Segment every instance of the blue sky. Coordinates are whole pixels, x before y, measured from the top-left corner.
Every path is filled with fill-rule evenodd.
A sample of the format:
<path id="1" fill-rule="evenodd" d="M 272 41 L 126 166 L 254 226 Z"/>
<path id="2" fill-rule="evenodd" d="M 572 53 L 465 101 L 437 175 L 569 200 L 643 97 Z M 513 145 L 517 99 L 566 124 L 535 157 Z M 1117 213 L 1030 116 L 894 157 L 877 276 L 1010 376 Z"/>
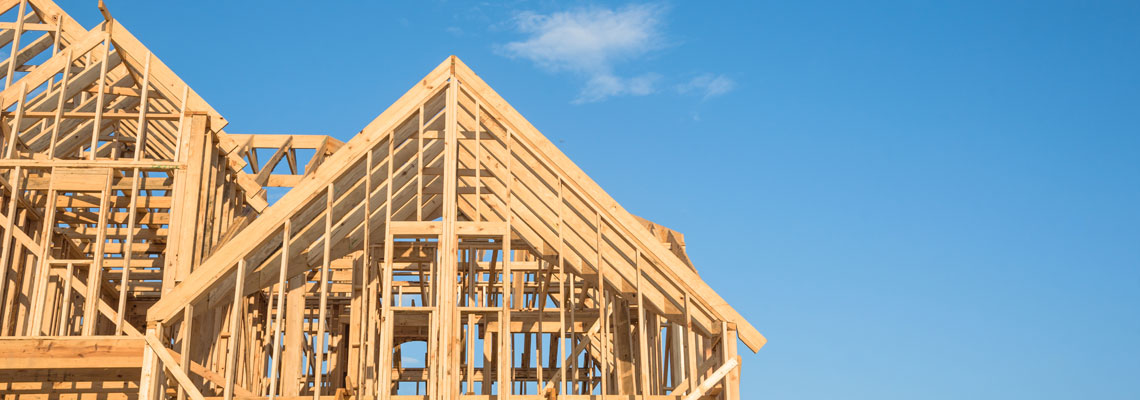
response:
<path id="1" fill-rule="evenodd" d="M 466 2 L 133 2 L 110 0 L 111 12 L 231 121 L 230 132 L 330 134 L 346 140 L 449 54 L 458 55 L 629 210 L 686 234 L 689 253 L 705 279 L 770 339 L 767 348 L 743 357 L 744 399 L 962 399 L 1140 399 L 1140 50 L 1140 6 L 1134 2 L 748 2 L 744 3 L 640 2 L 474 4 Z M 88 28 L 100 20 L 92 0 L 62 2 Z"/>

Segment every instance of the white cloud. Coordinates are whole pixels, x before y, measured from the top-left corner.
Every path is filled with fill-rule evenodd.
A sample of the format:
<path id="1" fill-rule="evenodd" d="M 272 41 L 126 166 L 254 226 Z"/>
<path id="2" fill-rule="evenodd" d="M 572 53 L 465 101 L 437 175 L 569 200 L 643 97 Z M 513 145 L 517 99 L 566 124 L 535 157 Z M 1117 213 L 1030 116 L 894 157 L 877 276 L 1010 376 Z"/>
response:
<path id="1" fill-rule="evenodd" d="M 677 86 L 677 91 L 683 94 L 690 93 L 694 93 L 703 94 L 703 98 L 707 99 L 728 93 L 735 88 L 736 84 L 732 79 L 722 74 L 717 74 L 707 73 L 698 76 L 686 83 Z"/>
<path id="2" fill-rule="evenodd" d="M 655 85 L 660 79 L 660 75 L 655 73 L 648 73 L 629 78 L 623 78 L 607 73 L 595 75 L 589 78 L 579 95 L 573 102 L 577 104 L 600 101 L 612 96 L 629 95 L 641 96 L 653 93 Z"/>
<path id="3" fill-rule="evenodd" d="M 528 12 L 517 14 L 514 21 L 516 30 L 529 36 L 525 40 L 507 43 L 499 48 L 507 56 L 526 59 L 551 72 L 568 72 L 582 76 L 587 82 L 575 102 L 593 102 L 620 95 L 644 95 L 652 93 L 660 76 L 652 72 L 630 77 L 619 76 L 615 71 L 616 65 L 642 56 L 664 45 L 660 29 L 663 7 L 655 5 L 630 5 L 619 9 L 587 8 L 552 13 L 547 15 Z"/>

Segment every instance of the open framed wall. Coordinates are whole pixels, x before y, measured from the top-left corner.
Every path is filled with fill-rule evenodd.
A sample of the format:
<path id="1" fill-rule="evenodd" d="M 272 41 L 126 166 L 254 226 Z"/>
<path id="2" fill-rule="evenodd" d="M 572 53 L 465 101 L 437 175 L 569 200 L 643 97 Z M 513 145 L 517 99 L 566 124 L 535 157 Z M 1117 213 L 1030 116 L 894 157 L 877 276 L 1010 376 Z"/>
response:
<path id="1" fill-rule="evenodd" d="M 765 338 L 702 281 L 684 251 L 684 236 L 627 212 L 456 57 L 449 57 L 346 143 L 324 135 L 234 134 L 225 132 L 226 121 L 105 10 L 100 25 L 85 30 L 49 0 L 0 1 L 0 42 L 6 39 L 0 146 L 0 393 L 4 399 L 200 399 L 213 398 L 546 399 L 551 398 L 738 399 L 740 341 L 756 352 Z M 284 195 L 270 205 L 267 188 L 288 188 Z"/>

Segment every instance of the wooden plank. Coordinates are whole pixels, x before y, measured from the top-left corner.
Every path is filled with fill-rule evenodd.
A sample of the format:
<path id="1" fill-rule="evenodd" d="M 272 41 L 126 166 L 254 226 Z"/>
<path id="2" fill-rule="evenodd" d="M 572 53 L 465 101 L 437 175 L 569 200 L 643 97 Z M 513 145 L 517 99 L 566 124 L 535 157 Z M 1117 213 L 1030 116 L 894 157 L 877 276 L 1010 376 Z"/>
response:
<path id="1" fill-rule="evenodd" d="M 144 339 L 142 367 L 140 373 L 138 400 L 158 400 L 162 398 L 159 393 L 160 391 L 159 377 L 161 373 L 161 362 L 156 351 L 150 346 L 145 344 L 145 339 Z M 150 334 L 154 328 L 148 328 L 148 334 Z M 183 387 L 179 386 L 181 393 Z"/>
<path id="2" fill-rule="evenodd" d="M 59 318 L 57 331 L 59 336 L 66 336 L 70 331 L 68 322 L 70 321 L 71 314 L 69 309 L 73 299 L 72 290 L 72 285 L 74 273 L 74 263 L 68 263 L 63 276 L 64 288 L 61 296 L 62 305 L 59 314 Z M 122 316 L 122 310 L 120 310 L 118 315 Z M 120 330 L 117 334 L 122 334 Z"/>
<path id="3" fill-rule="evenodd" d="M 394 237 L 392 227 L 393 165 L 394 138 L 389 135 L 388 142 L 387 175 L 385 179 L 385 207 L 383 254 L 383 263 L 381 283 L 382 292 L 381 299 L 383 303 L 381 311 L 380 328 L 379 360 L 377 367 L 380 373 L 377 381 L 378 399 L 383 400 L 389 400 L 392 396 L 392 363 L 393 353 L 392 348 L 394 332 L 394 318 L 393 307 L 402 305 L 402 297 L 398 299 L 392 299 L 392 291 L 394 256 Z M 367 158 L 371 159 L 371 149 Z M 371 170 L 371 164 L 366 167 Z"/>
<path id="4" fill-rule="evenodd" d="M 5 158 L 14 158 L 15 152 L 19 139 L 18 127 L 20 127 L 24 116 L 26 114 L 25 105 L 27 94 L 27 84 L 22 82 L 19 88 L 20 89 L 19 94 L 20 96 L 17 102 L 16 112 L 13 124 L 14 128 L 9 131 L 5 154 Z"/>
<path id="5" fill-rule="evenodd" d="M 373 213 L 372 194 L 374 189 L 372 169 L 374 163 L 372 151 L 366 152 L 365 167 L 369 172 L 365 174 L 365 191 L 364 210 L 365 216 L 363 220 L 364 238 L 362 245 L 362 256 L 364 292 L 363 302 L 365 302 L 363 331 L 362 335 L 364 340 L 363 350 L 364 354 L 361 364 L 359 391 L 365 397 L 372 397 L 376 391 L 376 370 L 375 365 L 379 348 L 376 343 L 379 335 L 379 312 L 380 300 L 377 296 L 378 292 L 377 284 L 380 279 L 373 267 L 375 263 L 372 257 L 373 251 L 373 240 L 371 222 Z"/>
<path id="6" fill-rule="evenodd" d="M 60 128 L 63 122 L 62 117 L 64 110 L 64 105 L 67 100 L 68 86 L 71 79 L 71 75 L 70 70 L 73 63 L 67 63 L 64 67 L 62 76 L 66 78 L 61 79 L 59 92 L 56 94 L 57 98 L 57 102 L 55 112 L 53 116 L 52 130 L 49 144 L 48 159 L 54 159 Z M 72 57 L 73 49 L 69 48 L 63 57 L 70 60 Z M 54 58 L 59 56 L 52 56 Z"/>
<path id="7" fill-rule="evenodd" d="M 21 46 L 20 43 L 21 36 L 23 35 L 24 17 L 27 7 L 27 0 L 21 0 L 19 4 L 19 8 L 16 15 L 15 32 L 11 46 L 11 54 L 9 59 L 14 61 Z M 15 70 L 14 62 L 8 65 L 5 83 L 5 87 L 9 87 L 11 86 Z"/>
<path id="8" fill-rule="evenodd" d="M 18 23 L 4 22 L 0 22 L 0 29 L 10 29 L 28 31 L 54 31 L 57 29 L 57 25 L 41 23 L 24 23 L 22 19 Z"/>
<path id="9" fill-rule="evenodd" d="M 685 365 L 687 369 L 685 376 L 690 382 L 695 382 L 698 378 L 697 368 L 696 335 L 693 331 L 692 310 L 694 306 L 690 294 L 685 293 L 685 322 L 684 335 L 682 339 L 685 350 Z"/>
<path id="10" fill-rule="evenodd" d="M 9 173 L 7 188 L 9 192 L 9 197 L 6 211 L 3 216 L 4 222 L 4 234 L 2 240 L 2 250 L 0 250 L 0 304 L 2 304 L 7 286 L 7 274 L 9 270 L 14 268 L 9 268 L 9 260 L 13 251 L 14 244 L 12 242 L 14 227 L 16 207 L 22 192 L 21 185 L 23 178 L 23 172 L 21 167 L 17 167 Z"/>
<path id="11" fill-rule="evenodd" d="M 85 119 L 99 117 L 100 119 L 117 120 L 136 120 L 141 119 L 167 121 L 177 121 L 181 118 L 182 114 L 177 112 L 161 113 L 140 113 L 120 111 L 106 112 L 101 113 L 93 112 L 69 111 L 59 114 L 55 111 L 37 112 L 39 111 L 27 111 L 24 116 L 28 118 L 55 118 L 57 115 L 63 118 L 72 119 Z"/>
<path id="12" fill-rule="evenodd" d="M 245 303 L 243 296 L 243 286 L 245 278 L 246 260 L 239 260 L 237 282 L 235 286 L 233 298 L 231 305 L 229 329 L 229 336 L 227 340 L 227 348 L 225 367 L 225 380 L 223 388 L 223 396 L 225 400 L 232 400 L 234 391 L 236 371 L 238 366 L 237 361 L 238 342 L 241 337 L 242 323 Z"/>
<path id="13" fill-rule="evenodd" d="M 326 185 L 326 202 L 324 214 L 324 229 L 325 235 L 323 243 L 323 261 L 321 265 L 319 303 L 316 337 L 317 343 L 315 350 L 314 348 L 317 369 L 314 375 L 314 387 L 313 392 L 316 400 L 318 400 L 323 390 L 322 384 L 325 373 L 321 370 L 324 366 L 324 356 L 326 352 L 326 340 L 328 299 L 329 271 L 331 267 L 330 250 L 331 245 L 332 217 L 334 198 L 333 184 Z M 241 270 L 237 278 L 241 280 Z"/>
<path id="14" fill-rule="evenodd" d="M 647 337 L 648 321 L 646 318 L 645 304 L 643 303 L 642 286 L 642 258 L 639 249 L 635 257 L 635 262 L 637 271 L 636 288 L 637 295 L 636 298 L 638 310 L 638 325 L 637 323 L 639 356 L 638 362 L 640 373 L 640 394 L 644 396 L 650 394 L 649 377 L 650 377 L 649 366 L 650 360 L 647 345 Z"/>
<path id="15" fill-rule="evenodd" d="M 281 392 L 282 396 L 296 396 L 300 394 L 302 355 L 302 347 L 304 343 L 305 293 L 305 277 L 303 273 L 290 278 L 288 285 L 288 291 L 286 299 L 285 334 L 284 354 L 282 355 Z"/>
<path id="16" fill-rule="evenodd" d="M 137 200 L 139 196 L 139 184 L 142 180 L 140 169 L 135 168 L 133 171 L 132 187 L 129 195 L 131 199 L 131 203 L 128 209 L 129 218 L 128 216 L 127 236 L 124 244 L 123 261 L 120 278 L 120 291 L 117 312 L 118 317 L 115 322 L 116 326 L 116 333 L 121 334 L 123 330 L 124 319 L 126 311 L 126 307 L 128 291 L 130 284 L 130 278 L 131 262 L 134 254 L 132 246 L 134 245 L 136 221 L 138 212 L 137 208 Z M 106 219 L 106 215 L 104 215 L 104 222 Z M 105 233 L 107 228 L 103 228 Z"/>
<path id="17" fill-rule="evenodd" d="M 56 167 L 52 169 L 52 173 L 50 183 L 50 188 L 59 191 L 102 191 L 104 187 L 106 179 L 111 173 L 111 168 Z"/>
<path id="18" fill-rule="evenodd" d="M 273 322 L 274 328 L 274 334 L 271 340 L 272 354 L 269 375 L 270 384 L 268 391 L 270 400 L 272 400 L 276 397 L 279 378 L 279 367 L 281 364 L 281 344 L 282 330 L 285 296 L 285 289 L 288 282 L 287 277 L 290 235 L 291 227 L 289 220 L 286 220 L 283 230 L 281 266 L 279 273 L 277 288 L 277 297 L 276 310 Z"/>
<path id="19" fill-rule="evenodd" d="M 137 167 L 143 170 L 150 171 L 170 171 L 186 167 L 183 163 L 178 162 L 151 160 L 150 161 L 110 160 L 63 160 L 55 159 L 48 162 L 44 160 L 34 159 L 5 159 L 0 161 L 0 168 L 8 168 L 20 166 L 30 169 L 36 168 L 65 167 L 106 168 L 133 168 Z"/>
<path id="20" fill-rule="evenodd" d="M 432 237 L 437 237 L 442 234 L 444 223 L 441 221 L 391 221 L 391 233 L 395 236 L 409 236 Z"/>
<path id="21" fill-rule="evenodd" d="M 191 342 L 194 330 L 194 317 L 194 305 L 188 305 L 184 310 L 184 318 L 181 324 L 181 347 L 180 345 L 181 354 L 185 354 L 189 355 L 191 351 Z M 181 370 L 185 373 L 191 369 L 191 365 L 195 363 L 187 357 L 179 360 Z M 187 394 L 185 389 L 179 386 L 177 390 L 177 400 L 185 400 Z"/>
<path id="22" fill-rule="evenodd" d="M 739 356 L 731 359 L 715 371 L 694 390 L 684 397 L 683 400 L 698 400 L 723 378 L 739 365 Z"/>
<path id="23" fill-rule="evenodd" d="M 173 211 L 177 217 L 171 221 L 171 230 L 177 232 L 173 252 L 168 252 L 167 260 L 171 278 L 164 279 L 164 286 L 169 280 L 172 288 L 173 280 L 183 280 L 191 271 L 197 240 L 197 221 L 201 205 L 199 194 L 202 190 L 203 182 L 202 177 L 207 164 L 208 146 L 210 142 L 206 132 L 208 120 L 205 115 L 196 114 L 191 116 L 189 121 L 183 121 L 189 124 L 188 133 L 190 143 L 187 153 L 188 168 L 181 176 L 182 182 L 180 186 L 182 195 L 178 205 Z"/>
<path id="24" fill-rule="evenodd" d="M 102 119 L 105 109 L 105 89 L 106 85 L 109 60 L 109 53 L 111 45 L 110 34 L 108 31 L 103 31 L 103 38 L 102 45 L 103 55 L 100 61 L 100 72 L 98 82 L 98 91 L 96 95 L 96 107 L 93 115 L 94 121 L 92 125 L 92 132 L 89 153 L 89 160 L 95 160 L 98 152 L 98 142 L 103 128 Z"/>
<path id="25" fill-rule="evenodd" d="M 502 257 L 503 271 L 502 269 L 501 303 L 500 320 L 503 327 L 499 334 L 499 349 L 500 353 L 499 364 L 497 369 L 499 397 L 510 400 L 513 390 L 513 383 L 511 382 L 513 357 L 514 351 L 511 327 L 512 295 L 511 290 L 513 253 L 511 245 L 512 235 L 506 235 L 503 239 Z M 508 194 L 506 201 L 507 214 L 505 219 L 508 233 L 510 231 L 514 215 L 510 213 L 513 195 Z M 512 158 L 508 158 L 506 180 L 512 180 Z M 507 145 L 507 151 L 509 155 L 513 140 L 508 132 Z M 456 60 L 452 56 L 452 61 Z"/>
<path id="26" fill-rule="evenodd" d="M 609 323 L 607 317 L 607 296 L 605 288 L 606 283 L 605 278 L 605 268 L 601 250 L 605 224 L 599 211 L 596 215 L 595 225 L 597 230 L 596 235 L 596 243 L 595 247 L 597 256 L 596 264 L 597 275 L 596 300 L 599 304 L 598 311 L 599 315 L 598 318 L 602 325 L 601 331 L 600 353 L 603 357 L 607 357 L 609 353 Z M 610 389 L 608 380 L 610 373 L 608 360 L 603 359 L 600 363 L 600 394 L 607 395 Z"/>
<path id="27" fill-rule="evenodd" d="M 33 296 L 34 300 L 31 305 L 33 316 L 31 327 L 25 334 L 36 336 L 42 333 L 43 306 L 46 301 L 46 284 L 48 279 L 50 267 L 45 261 L 49 255 L 49 251 L 54 229 L 51 228 L 56 210 L 56 207 L 47 207 L 41 228 L 42 236 L 39 244 L 40 252 L 35 264 L 36 264 Z M 53 204 L 57 193 L 53 190 L 48 190 L 46 204 Z"/>
<path id="28" fill-rule="evenodd" d="M 48 369 L 115 368 L 141 368 L 143 361 L 143 350 L 144 342 L 140 337 L 104 336 L 78 337 L 74 336 L 45 336 L 41 337 L 0 337 L 0 370 Z"/>
<path id="29" fill-rule="evenodd" d="M 106 252 L 106 235 L 108 206 L 110 202 L 113 177 L 109 170 L 105 172 L 104 185 L 101 195 L 99 210 L 98 234 L 96 236 L 94 247 L 94 262 L 88 272 L 88 293 L 86 297 L 89 301 L 85 302 L 82 334 L 86 336 L 94 335 L 98 326 L 97 311 L 97 305 L 101 296 L 103 267 L 103 262 Z M 59 191 L 53 188 L 52 191 Z"/>
<path id="30" fill-rule="evenodd" d="M 146 146 L 147 126 L 147 121 L 148 117 L 152 119 L 159 119 L 158 115 L 146 115 L 150 106 L 148 99 L 149 95 L 150 69 L 151 62 L 153 55 L 148 51 L 144 65 L 143 80 L 141 84 L 141 98 L 139 101 L 139 110 L 138 114 L 136 138 L 134 150 L 134 160 L 138 161 L 143 159 Z M 168 114 L 175 114 L 170 120 L 181 120 L 182 112 Z"/>
<path id="31" fill-rule="evenodd" d="M 457 148 L 458 128 L 455 115 L 458 111 L 457 100 L 458 87 L 453 81 L 448 88 L 447 130 L 446 134 L 445 153 L 444 195 L 442 209 L 442 231 L 439 237 L 439 280 L 454 285 L 458 274 L 458 264 L 457 255 L 458 237 L 456 233 L 457 208 L 455 191 L 457 184 L 457 179 L 454 173 L 457 163 Z M 436 348 L 435 378 L 436 398 L 457 398 L 459 394 L 459 360 L 458 350 L 455 345 L 458 327 L 457 292 L 449 287 L 441 287 L 438 293 L 432 293 L 438 296 L 436 317 L 434 320 L 437 337 L 435 342 L 430 344 Z"/>

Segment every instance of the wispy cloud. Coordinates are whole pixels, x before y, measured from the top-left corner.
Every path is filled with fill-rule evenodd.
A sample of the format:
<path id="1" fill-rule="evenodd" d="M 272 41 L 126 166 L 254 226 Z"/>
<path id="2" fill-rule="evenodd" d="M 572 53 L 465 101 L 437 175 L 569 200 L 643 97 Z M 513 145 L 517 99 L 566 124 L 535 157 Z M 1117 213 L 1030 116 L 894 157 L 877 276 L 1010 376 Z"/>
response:
<path id="1" fill-rule="evenodd" d="M 722 74 L 705 73 L 695 77 L 688 82 L 676 86 L 676 88 L 679 93 L 685 94 L 694 93 L 703 95 L 703 99 L 707 99 L 722 95 L 733 90 L 736 85 L 735 81 Z"/>
<path id="2" fill-rule="evenodd" d="M 642 56 L 665 45 L 660 28 L 664 7 L 652 4 L 641 4 L 614 9 L 602 8 L 584 8 L 547 14 L 523 12 L 514 17 L 514 29 L 528 36 L 523 40 L 508 43 L 498 48 L 506 56 L 526 59 L 551 72 L 567 72 L 580 76 L 586 83 L 574 103 L 597 102 L 614 96 L 629 95 L 639 96 L 653 93 L 661 76 L 655 73 L 644 73 L 633 76 L 621 76 L 615 71 L 617 66 Z"/>

